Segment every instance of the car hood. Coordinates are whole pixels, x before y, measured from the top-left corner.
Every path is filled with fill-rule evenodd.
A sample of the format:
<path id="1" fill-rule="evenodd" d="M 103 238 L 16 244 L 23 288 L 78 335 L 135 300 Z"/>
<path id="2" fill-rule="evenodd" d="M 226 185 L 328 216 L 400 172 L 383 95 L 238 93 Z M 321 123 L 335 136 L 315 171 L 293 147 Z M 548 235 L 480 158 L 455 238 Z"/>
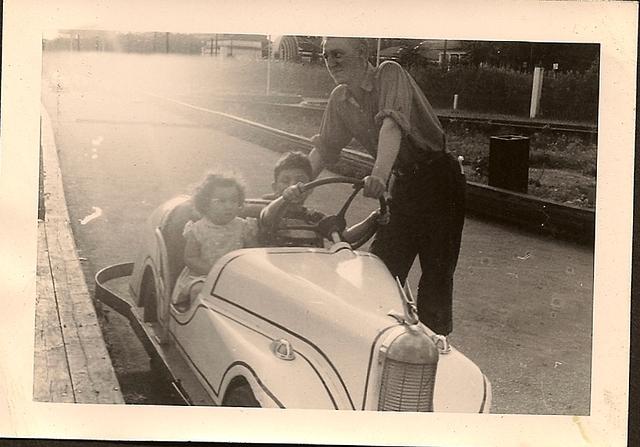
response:
<path id="1" fill-rule="evenodd" d="M 221 267 L 214 284 L 213 294 L 234 301 L 237 305 L 260 313 L 262 317 L 284 324 L 289 328 L 300 327 L 306 332 L 313 331 L 314 326 L 309 324 L 314 320 L 321 320 L 324 330 L 326 321 L 339 322 L 347 326 L 365 327 L 374 332 L 396 321 L 387 315 L 389 311 L 402 312 L 402 302 L 394 279 L 381 261 L 371 254 L 344 249 L 334 252 L 322 249 L 295 249 L 241 250 Z"/>
<path id="2" fill-rule="evenodd" d="M 319 249 L 271 249 L 267 250 L 242 250 L 228 257 L 217 273 L 210 300 L 222 299 L 284 330 L 293 336 L 294 350 L 297 343 L 304 343 L 327 361 L 350 394 L 353 405 L 357 408 L 365 388 L 366 377 L 372 346 L 376 338 L 384 329 L 397 324 L 397 320 L 387 315 L 391 311 L 402 313 L 402 301 L 394 279 L 379 259 L 372 255 L 345 249 L 334 251 Z"/>

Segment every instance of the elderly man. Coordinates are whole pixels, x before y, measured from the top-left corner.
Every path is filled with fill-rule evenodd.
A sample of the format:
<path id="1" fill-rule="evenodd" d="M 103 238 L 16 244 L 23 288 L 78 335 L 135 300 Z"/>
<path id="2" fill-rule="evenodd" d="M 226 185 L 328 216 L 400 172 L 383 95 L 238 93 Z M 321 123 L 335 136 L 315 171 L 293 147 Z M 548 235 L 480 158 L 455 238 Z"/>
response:
<path id="1" fill-rule="evenodd" d="M 404 282 L 417 254 L 423 271 L 418 286 L 417 306 L 420 320 L 437 333 L 448 336 L 452 329 L 452 301 L 453 277 L 458 257 L 464 220 L 465 178 L 459 162 L 446 149 L 444 132 L 438 119 L 427 99 L 410 75 L 396 62 L 384 62 L 377 69 L 368 63 L 367 42 L 363 39 L 329 37 L 323 41 L 323 55 L 329 73 L 338 85 L 331 93 L 319 133 L 312 139 L 314 146 L 310 156 L 314 176 L 337 161 L 343 148 L 355 137 L 375 159 L 373 170 L 365 179 L 364 195 L 375 199 L 389 190 L 391 196 L 390 223 L 378 229 L 370 250 L 382 259 L 392 274 Z"/>

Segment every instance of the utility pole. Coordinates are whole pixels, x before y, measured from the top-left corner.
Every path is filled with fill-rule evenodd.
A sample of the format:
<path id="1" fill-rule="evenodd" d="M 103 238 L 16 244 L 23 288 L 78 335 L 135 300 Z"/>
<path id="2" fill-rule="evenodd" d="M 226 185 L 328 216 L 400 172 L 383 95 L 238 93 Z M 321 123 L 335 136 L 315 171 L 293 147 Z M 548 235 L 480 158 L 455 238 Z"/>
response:
<path id="1" fill-rule="evenodd" d="M 529 65 L 530 69 L 532 69 L 534 68 L 533 61 L 533 42 L 531 42 L 530 45 L 530 56 Z"/>
<path id="2" fill-rule="evenodd" d="M 267 58 L 267 74 L 266 95 L 268 96 L 270 95 L 271 85 L 271 35 L 268 35 L 267 38 L 268 39 L 267 44 L 268 49 Z"/>
<path id="3" fill-rule="evenodd" d="M 448 69 L 447 49 L 447 41 L 445 38 L 444 42 L 443 55 L 443 62 L 444 70 L 447 71 Z"/>
<path id="4" fill-rule="evenodd" d="M 217 57 L 219 50 L 218 39 L 218 35 L 216 32 L 215 37 L 215 54 Z"/>

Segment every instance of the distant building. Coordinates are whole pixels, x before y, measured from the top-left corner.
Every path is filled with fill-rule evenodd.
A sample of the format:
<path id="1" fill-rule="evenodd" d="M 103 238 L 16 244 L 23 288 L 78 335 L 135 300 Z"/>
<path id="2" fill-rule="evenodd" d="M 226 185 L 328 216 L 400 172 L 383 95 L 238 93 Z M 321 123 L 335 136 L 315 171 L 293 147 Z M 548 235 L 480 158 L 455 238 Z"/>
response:
<path id="1" fill-rule="evenodd" d="M 447 66 L 458 64 L 467 61 L 468 54 L 463 41 L 455 40 L 424 40 L 416 42 L 415 40 L 408 40 L 406 41 L 395 41 L 396 45 L 381 49 L 380 54 L 381 61 L 388 60 L 394 60 L 400 63 L 409 65 L 418 64 L 442 65 L 446 63 Z"/>
<path id="2" fill-rule="evenodd" d="M 413 49 L 414 54 L 421 57 L 429 63 L 441 65 L 454 65 L 463 61 L 467 56 L 467 52 L 464 47 L 462 41 L 456 40 L 425 40 Z"/>
<path id="3" fill-rule="evenodd" d="M 202 55 L 219 55 L 227 57 L 233 57 L 238 56 L 256 58 L 261 57 L 264 44 L 265 36 L 261 35 L 242 35 L 220 34 L 210 34 L 201 36 L 203 44 L 200 50 Z"/>

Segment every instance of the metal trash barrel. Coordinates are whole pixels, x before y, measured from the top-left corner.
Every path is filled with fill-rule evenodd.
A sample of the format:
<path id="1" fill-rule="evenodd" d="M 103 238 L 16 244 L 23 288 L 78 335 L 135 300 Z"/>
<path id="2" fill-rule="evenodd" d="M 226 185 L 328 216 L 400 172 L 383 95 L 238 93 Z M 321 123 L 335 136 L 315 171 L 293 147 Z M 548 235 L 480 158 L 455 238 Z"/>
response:
<path id="1" fill-rule="evenodd" d="M 489 166 L 489 186 L 501 188 L 522 193 L 527 193 L 528 189 L 528 180 L 529 158 L 530 141 L 529 137 L 518 135 L 505 135 L 501 136 L 490 136 L 490 143 Z"/>

